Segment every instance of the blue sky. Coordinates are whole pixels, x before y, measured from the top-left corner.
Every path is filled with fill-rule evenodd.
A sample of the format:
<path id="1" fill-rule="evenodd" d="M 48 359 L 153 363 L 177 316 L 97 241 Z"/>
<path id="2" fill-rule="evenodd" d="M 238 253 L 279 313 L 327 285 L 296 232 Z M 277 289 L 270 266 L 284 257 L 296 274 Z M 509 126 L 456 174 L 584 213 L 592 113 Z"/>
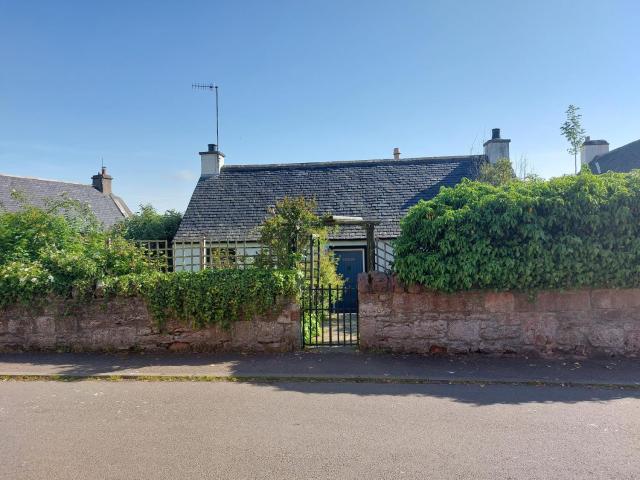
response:
<path id="1" fill-rule="evenodd" d="M 99 169 L 101 157 L 114 177 L 114 189 L 133 207 L 149 201 L 160 209 L 185 209 L 199 173 L 199 154 L 214 137 L 213 97 L 191 89 L 192 82 L 217 82 L 221 93 L 221 145 L 229 164 L 388 158 L 396 145 L 405 157 L 479 153 L 493 126 L 502 128 L 503 137 L 511 138 L 512 160 L 525 156 L 535 172 L 546 177 L 573 172 L 573 164 L 559 131 L 568 103 L 581 106 L 584 126 L 593 138 L 606 138 L 613 148 L 640 138 L 640 36 L 637 30 L 640 2 L 634 1 L 328 1 L 112 1 L 107 2 L 0 0 L 0 173 L 85 182 Z"/>

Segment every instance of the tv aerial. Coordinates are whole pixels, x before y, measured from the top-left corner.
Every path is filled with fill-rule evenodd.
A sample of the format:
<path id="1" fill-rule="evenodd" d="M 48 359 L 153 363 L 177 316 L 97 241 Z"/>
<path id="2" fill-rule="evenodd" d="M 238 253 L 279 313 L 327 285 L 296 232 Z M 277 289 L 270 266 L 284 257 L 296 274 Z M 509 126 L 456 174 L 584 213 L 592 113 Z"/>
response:
<path id="1" fill-rule="evenodd" d="M 192 83 L 192 88 L 196 90 L 200 90 L 212 92 L 215 92 L 215 104 L 216 126 L 216 143 L 218 150 L 220 149 L 219 136 L 219 113 L 218 86 L 213 83 Z"/>

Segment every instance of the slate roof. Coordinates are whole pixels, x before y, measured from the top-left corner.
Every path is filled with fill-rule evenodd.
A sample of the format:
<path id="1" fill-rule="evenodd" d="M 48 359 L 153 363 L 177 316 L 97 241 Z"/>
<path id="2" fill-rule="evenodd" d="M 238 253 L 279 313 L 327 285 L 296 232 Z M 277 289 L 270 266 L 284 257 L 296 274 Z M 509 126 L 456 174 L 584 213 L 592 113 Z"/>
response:
<path id="1" fill-rule="evenodd" d="M 476 156 L 411 158 L 398 160 L 377 160 L 234 166 L 224 166 L 219 175 L 199 179 L 176 236 L 177 240 L 197 239 L 206 237 L 214 241 L 235 240 L 255 240 L 259 237 L 257 229 L 267 215 L 268 209 L 285 196 L 303 196 L 316 199 L 319 214 L 330 213 L 336 215 L 359 216 L 382 221 L 375 231 L 380 238 L 393 238 L 399 235 L 399 222 L 409 208 L 420 200 L 433 198 L 442 186 L 453 186 L 465 178 L 476 178 L 481 162 L 486 161 L 486 156 Z M 344 227 L 333 235 L 333 239 L 355 239 L 364 238 L 363 228 L 355 226 Z"/>
<path id="2" fill-rule="evenodd" d="M 12 191 L 17 191 L 24 195 L 28 203 L 41 207 L 46 205 L 48 199 L 58 199 L 65 193 L 67 197 L 89 205 L 100 222 L 107 228 L 122 220 L 131 213 L 123 200 L 115 195 L 106 195 L 95 189 L 91 185 L 26 177 L 13 176 L 0 174 L 0 207 L 10 211 L 18 211 L 21 207 L 21 203 L 12 197 Z"/>
<path id="3" fill-rule="evenodd" d="M 589 163 L 589 167 L 593 173 L 606 173 L 607 171 L 622 172 L 628 172 L 634 169 L 640 169 L 640 140 L 635 141 L 613 150 L 605 154 L 594 157 Z"/>

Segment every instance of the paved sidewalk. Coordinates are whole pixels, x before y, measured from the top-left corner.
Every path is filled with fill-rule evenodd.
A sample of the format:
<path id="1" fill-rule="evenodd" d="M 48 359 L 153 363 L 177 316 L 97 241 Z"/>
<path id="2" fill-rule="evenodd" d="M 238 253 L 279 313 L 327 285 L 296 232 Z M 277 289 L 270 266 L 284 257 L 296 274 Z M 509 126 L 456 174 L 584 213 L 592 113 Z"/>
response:
<path id="1" fill-rule="evenodd" d="M 239 380 L 255 381 L 306 380 L 391 382 L 476 383 L 534 383 L 576 385 L 593 385 L 640 388 L 640 359 L 611 358 L 596 360 L 548 360 L 537 358 L 514 357 L 500 358 L 483 356 L 433 357 L 407 355 L 369 354 L 337 350 L 317 350 L 290 354 L 268 355 L 209 355 L 69 354 L 65 353 L 55 354 L 0 354 L 0 377 L 8 378 L 23 376 L 73 377 L 116 376 L 124 378 L 149 377 L 181 377 L 198 379 Z"/>

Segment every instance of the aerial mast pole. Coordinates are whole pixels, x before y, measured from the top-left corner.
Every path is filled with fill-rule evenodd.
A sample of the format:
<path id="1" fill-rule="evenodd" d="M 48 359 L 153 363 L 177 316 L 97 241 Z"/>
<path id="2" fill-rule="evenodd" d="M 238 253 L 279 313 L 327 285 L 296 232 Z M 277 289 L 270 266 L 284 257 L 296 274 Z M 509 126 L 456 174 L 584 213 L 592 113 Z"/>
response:
<path id="1" fill-rule="evenodd" d="M 219 137 L 219 112 L 218 91 L 218 87 L 219 86 L 215 85 L 215 95 L 216 117 L 216 144 L 218 145 L 218 149 L 220 150 Z"/>
<path id="2" fill-rule="evenodd" d="M 218 87 L 216 84 L 212 83 L 203 84 L 199 83 L 192 84 L 192 88 L 196 90 L 206 90 L 211 92 L 215 92 L 215 102 L 216 124 L 216 143 L 218 150 L 220 150 L 219 135 L 219 106 Z"/>

